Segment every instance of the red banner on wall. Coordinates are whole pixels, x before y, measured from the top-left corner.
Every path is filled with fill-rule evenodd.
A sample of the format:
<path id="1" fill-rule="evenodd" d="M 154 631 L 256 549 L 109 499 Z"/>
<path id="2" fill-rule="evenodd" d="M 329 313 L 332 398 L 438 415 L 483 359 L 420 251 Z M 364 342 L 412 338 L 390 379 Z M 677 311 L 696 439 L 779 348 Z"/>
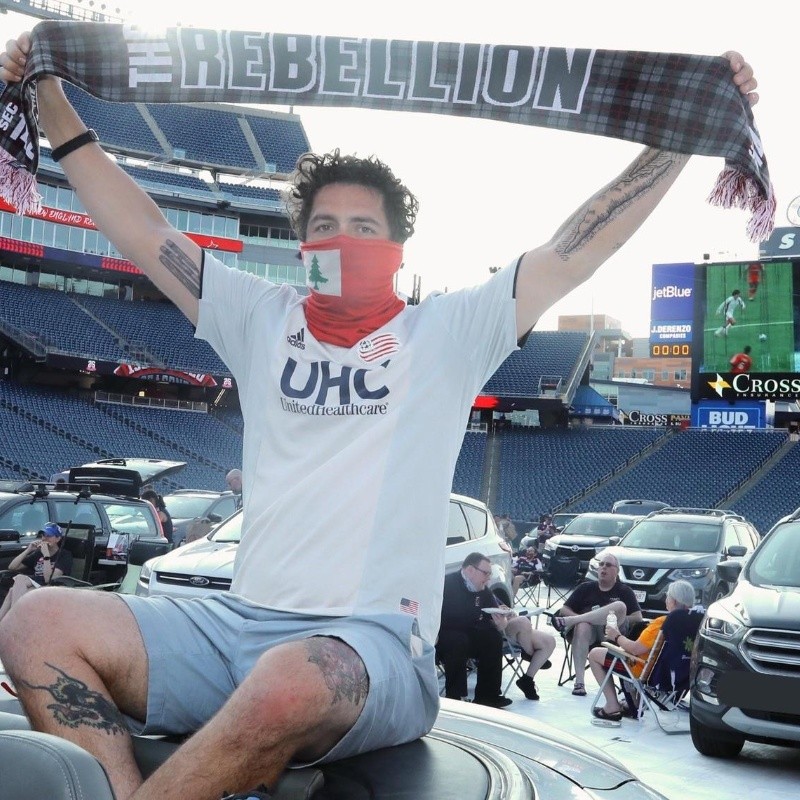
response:
<path id="1" fill-rule="evenodd" d="M 87 229 L 97 230 L 96 226 L 90 216 L 78 212 L 68 211 L 43 206 L 39 212 L 31 212 L 25 215 L 34 218 L 54 223 Z M 205 249 L 214 249 L 229 252 L 243 252 L 243 243 L 239 240 L 226 237 L 185 232 L 185 235 L 201 247 Z M 0 198 L 0 211 L 6 211 L 16 213 L 15 207 Z"/>

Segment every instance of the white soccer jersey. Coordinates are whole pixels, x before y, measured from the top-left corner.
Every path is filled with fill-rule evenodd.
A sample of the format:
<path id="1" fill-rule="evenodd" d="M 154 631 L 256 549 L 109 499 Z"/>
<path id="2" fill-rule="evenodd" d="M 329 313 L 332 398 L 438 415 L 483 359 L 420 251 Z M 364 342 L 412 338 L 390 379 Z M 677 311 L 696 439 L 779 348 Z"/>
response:
<path id="1" fill-rule="evenodd" d="M 422 637 L 433 644 L 438 630 L 444 572 L 445 544 L 451 483 L 472 403 L 483 385 L 516 346 L 514 266 L 502 270 L 481 286 L 428 298 L 418 306 L 407 307 L 388 323 L 350 349 L 318 342 L 308 330 L 302 299 L 294 290 L 227 267 L 206 252 L 197 336 L 210 342 L 237 380 L 245 427 L 243 461 L 244 525 L 235 563 L 232 590 L 255 603 L 287 611 L 335 616 L 416 611 Z"/>

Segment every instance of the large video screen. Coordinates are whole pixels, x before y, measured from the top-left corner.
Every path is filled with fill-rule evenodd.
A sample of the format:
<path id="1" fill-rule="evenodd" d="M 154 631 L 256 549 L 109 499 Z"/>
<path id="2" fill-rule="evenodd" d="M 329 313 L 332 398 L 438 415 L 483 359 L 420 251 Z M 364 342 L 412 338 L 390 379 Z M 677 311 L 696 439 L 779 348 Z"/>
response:
<path id="1" fill-rule="evenodd" d="M 692 400 L 723 398 L 732 402 L 741 399 L 795 399 L 800 397 L 800 260 L 788 260 L 696 265 Z"/>

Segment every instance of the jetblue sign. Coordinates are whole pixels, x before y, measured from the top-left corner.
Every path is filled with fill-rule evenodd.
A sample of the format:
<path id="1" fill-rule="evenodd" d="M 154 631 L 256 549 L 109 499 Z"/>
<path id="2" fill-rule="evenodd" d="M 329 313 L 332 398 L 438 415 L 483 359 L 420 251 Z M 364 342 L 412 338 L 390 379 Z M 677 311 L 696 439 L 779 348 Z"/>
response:
<path id="1" fill-rule="evenodd" d="M 695 268 L 693 264 L 680 263 L 678 264 L 655 264 L 652 268 L 651 315 L 650 345 L 651 357 L 672 356 L 680 356 L 687 357 L 691 355 L 692 323 L 694 312 L 694 282 Z"/>
<path id="2" fill-rule="evenodd" d="M 692 411 L 692 427 L 711 429 L 759 429 L 767 427 L 766 420 L 765 408 L 763 403 L 752 403 L 748 404 L 738 403 L 734 404 L 726 403 L 706 403 L 693 406 Z"/>

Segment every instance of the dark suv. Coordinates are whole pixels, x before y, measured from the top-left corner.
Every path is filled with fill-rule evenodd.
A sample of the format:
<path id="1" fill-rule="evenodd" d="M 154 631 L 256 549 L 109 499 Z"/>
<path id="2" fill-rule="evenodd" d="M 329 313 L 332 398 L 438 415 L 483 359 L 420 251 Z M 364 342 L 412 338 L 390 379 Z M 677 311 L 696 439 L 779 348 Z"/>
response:
<path id="1" fill-rule="evenodd" d="M 729 593 L 732 582 L 719 573 L 718 565 L 727 560 L 743 561 L 753 552 L 760 538 L 757 529 L 743 517 L 730 511 L 720 509 L 676 508 L 670 507 L 650 514 L 635 525 L 610 552 L 617 556 L 620 564 L 620 579 L 632 588 L 645 616 L 652 617 L 666 613 L 665 601 L 667 589 L 672 581 L 682 579 L 689 581 L 695 588 L 697 601 L 705 607 Z M 597 558 L 589 564 L 587 578 L 597 579 Z"/>
<path id="2" fill-rule="evenodd" d="M 642 516 L 638 516 L 607 512 L 587 512 L 576 515 L 561 531 L 546 541 L 542 553 L 542 558 L 545 568 L 549 568 L 551 560 L 556 556 L 569 558 L 575 556 L 579 556 L 581 576 L 585 574 L 590 561 L 596 554 L 609 545 L 610 537 L 621 539 Z"/>
<path id="3" fill-rule="evenodd" d="M 712 604 L 704 618 L 692 657 L 690 717 L 691 734 L 695 748 L 704 755 L 723 758 L 736 757 L 746 740 L 795 747 L 800 746 L 800 513 L 799 509 L 775 525 L 765 537 L 744 567 L 732 562 L 720 565 L 720 572 L 728 583 L 738 580 L 731 595 Z"/>
<path id="4" fill-rule="evenodd" d="M 54 521 L 64 526 L 75 524 L 95 526 L 95 564 L 104 557 L 110 534 L 127 534 L 133 539 L 139 538 L 165 541 L 160 522 L 152 505 L 138 496 L 143 484 L 184 468 L 186 462 L 174 462 L 155 459 L 110 459 L 71 469 L 66 483 L 58 486 L 48 483 L 0 481 L 0 569 L 4 569 L 32 540 L 47 521 Z"/>

